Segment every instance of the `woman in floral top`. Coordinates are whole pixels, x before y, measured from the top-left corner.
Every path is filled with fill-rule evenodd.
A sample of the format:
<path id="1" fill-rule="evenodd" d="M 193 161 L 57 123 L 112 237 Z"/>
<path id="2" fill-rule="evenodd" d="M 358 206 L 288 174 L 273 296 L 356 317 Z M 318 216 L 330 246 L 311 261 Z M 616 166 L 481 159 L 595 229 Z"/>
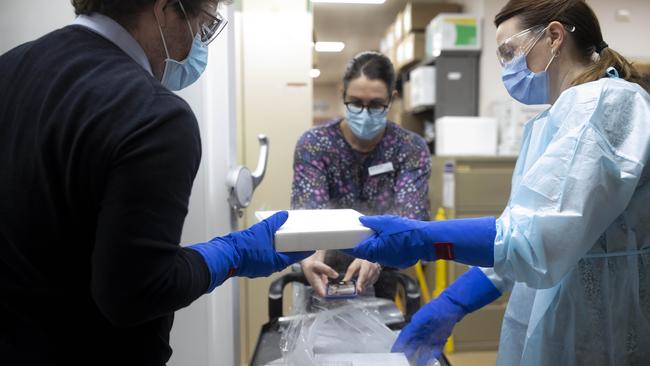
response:
<path id="1" fill-rule="evenodd" d="M 343 80 L 346 118 L 339 118 L 309 130 L 298 140 L 294 157 L 294 174 L 291 205 L 295 209 L 351 208 L 368 215 L 391 214 L 421 220 L 429 220 L 428 180 L 430 175 L 430 155 L 427 145 L 421 137 L 385 119 L 394 93 L 395 73 L 390 60 L 382 54 L 374 52 L 365 52 L 356 56 L 349 64 Z M 377 264 L 349 257 L 337 251 L 326 252 L 319 251 L 311 257 L 302 262 L 303 270 L 314 291 L 323 297 L 328 278 L 338 278 L 338 271 L 346 270 L 345 280 L 357 277 L 358 290 L 363 291 L 366 286 L 374 284 L 379 276 L 380 268 Z"/>

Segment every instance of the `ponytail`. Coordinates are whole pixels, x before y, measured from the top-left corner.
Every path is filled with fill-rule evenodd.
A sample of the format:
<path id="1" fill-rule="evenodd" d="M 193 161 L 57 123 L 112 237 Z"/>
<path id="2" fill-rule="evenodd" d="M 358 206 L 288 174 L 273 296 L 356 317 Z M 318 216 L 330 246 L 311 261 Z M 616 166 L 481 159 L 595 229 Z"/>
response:
<path id="1" fill-rule="evenodd" d="M 608 69 L 613 66 L 618 73 L 618 77 L 633 83 L 637 83 L 650 93 L 650 85 L 644 80 L 643 76 L 639 70 L 621 54 L 605 45 L 599 52 L 595 54 L 592 62 L 585 71 L 581 74 L 573 81 L 573 85 L 577 85 L 597 80 L 608 75 Z"/>

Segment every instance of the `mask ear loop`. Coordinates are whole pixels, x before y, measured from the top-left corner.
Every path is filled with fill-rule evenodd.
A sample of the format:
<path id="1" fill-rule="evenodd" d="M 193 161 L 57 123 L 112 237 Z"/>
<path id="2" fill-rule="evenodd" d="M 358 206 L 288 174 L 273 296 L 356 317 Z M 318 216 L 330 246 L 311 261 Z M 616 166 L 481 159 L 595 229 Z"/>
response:
<path id="1" fill-rule="evenodd" d="M 154 11 L 154 15 L 156 19 L 159 30 L 163 44 L 165 51 L 167 59 L 170 59 L 170 54 L 169 54 L 167 45 L 165 39 L 157 14 Z"/>
<path id="2" fill-rule="evenodd" d="M 558 50 L 559 51 L 555 52 L 552 51 L 553 56 L 547 65 L 545 69 L 546 72 L 555 58 L 560 56 L 560 51 Z M 564 27 L 568 32 L 573 33 L 575 30 L 576 29 L 574 25 L 570 26 L 564 25 Z"/>
<path id="3" fill-rule="evenodd" d="M 179 1 L 178 3 L 183 13 L 188 26 L 189 30 L 192 40 L 197 36 L 195 34 L 194 36 L 193 28 L 192 30 L 191 24 L 189 21 L 189 19 L 183 5 L 182 6 L 182 2 Z M 198 35 L 198 32 L 197 33 Z"/>
<path id="4" fill-rule="evenodd" d="M 544 70 L 545 71 L 547 71 L 554 59 L 560 55 L 560 54 L 559 50 L 556 54 L 556 52 L 552 52 L 553 57 L 550 59 Z"/>

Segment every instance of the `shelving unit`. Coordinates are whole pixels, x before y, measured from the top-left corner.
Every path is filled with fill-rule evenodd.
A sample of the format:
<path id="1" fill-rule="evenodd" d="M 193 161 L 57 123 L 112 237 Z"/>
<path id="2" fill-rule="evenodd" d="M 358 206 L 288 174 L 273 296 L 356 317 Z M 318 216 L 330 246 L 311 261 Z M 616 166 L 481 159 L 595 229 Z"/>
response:
<path id="1" fill-rule="evenodd" d="M 402 124 L 403 120 L 408 119 L 407 127 L 416 132 L 425 130 L 425 123 L 435 123 L 436 119 L 445 116 L 478 116 L 479 75 L 480 51 L 447 51 L 435 58 L 431 58 L 407 64 L 398 70 L 398 92 L 401 97 L 402 101 L 409 100 L 409 97 L 404 95 L 404 84 L 410 82 L 410 72 L 421 66 L 435 66 L 435 104 L 419 106 L 413 108 L 400 104 L 402 108 L 393 112 L 392 116 L 398 123 Z M 434 141 L 429 141 L 431 151 L 434 151 Z"/>

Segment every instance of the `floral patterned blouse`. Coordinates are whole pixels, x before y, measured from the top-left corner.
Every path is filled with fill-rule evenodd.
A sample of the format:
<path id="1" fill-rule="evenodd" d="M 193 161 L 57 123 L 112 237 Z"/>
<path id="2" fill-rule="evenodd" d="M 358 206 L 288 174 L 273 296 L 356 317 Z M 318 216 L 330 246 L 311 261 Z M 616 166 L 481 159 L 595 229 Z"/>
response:
<path id="1" fill-rule="evenodd" d="M 419 136 L 388 121 L 384 136 L 372 152 L 366 153 L 355 151 L 345 139 L 340 128 L 341 119 L 337 119 L 311 129 L 298 140 L 294 156 L 294 173 L 291 203 L 292 209 L 352 208 L 366 215 L 392 214 L 414 219 L 430 220 L 428 192 L 428 182 L 431 171 L 431 164 L 429 150 L 424 140 Z"/>

